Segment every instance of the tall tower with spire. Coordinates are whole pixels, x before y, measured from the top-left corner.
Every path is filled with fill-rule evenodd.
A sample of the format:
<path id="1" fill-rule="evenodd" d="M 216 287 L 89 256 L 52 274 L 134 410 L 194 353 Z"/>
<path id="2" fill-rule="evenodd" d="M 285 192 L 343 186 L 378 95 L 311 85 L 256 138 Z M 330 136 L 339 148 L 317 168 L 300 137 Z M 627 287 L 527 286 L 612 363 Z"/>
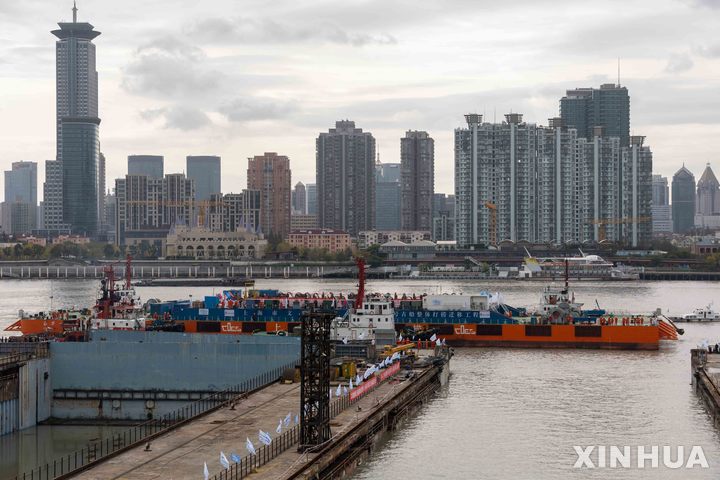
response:
<path id="1" fill-rule="evenodd" d="M 92 41 L 101 34 L 90 23 L 78 21 L 78 6 L 73 1 L 72 22 L 58 22 L 59 29 L 50 32 L 57 37 L 56 48 L 56 160 L 47 161 L 43 208 L 45 230 L 56 233 L 71 229 L 78 233 L 94 236 L 98 231 L 101 191 L 100 168 L 98 101 L 98 74 L 96 68 L 96 49 Z"/>
<path id="2" fill-rule="evenodd" d="M 56 118 L 57 140 L 57 159 L 62 161 L 62 117 L 83 117 L 98 118 L 98 74 L 96 70 L 96 47 L 92 41 L 101 34 L 90 23 L 77 21 L 78 9 L 74 1 L 72 10 L 73 16 L 73 23 L 65 22 L 57 23 L 60 28 L 50 32 L 58 38 L 56 45 Z"/>

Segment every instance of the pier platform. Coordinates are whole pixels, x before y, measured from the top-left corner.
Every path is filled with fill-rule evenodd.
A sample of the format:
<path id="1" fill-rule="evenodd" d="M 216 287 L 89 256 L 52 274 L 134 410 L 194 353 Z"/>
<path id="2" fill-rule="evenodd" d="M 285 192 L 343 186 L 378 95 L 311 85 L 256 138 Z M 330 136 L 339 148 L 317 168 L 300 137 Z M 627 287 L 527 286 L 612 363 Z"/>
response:
<path id="1" fill-rule="evenodd" d="M 331 441 L 304 453 L 298 453 L 300 426 L 294 422 L 300 408 L 300 384 L 275 383 L 236 401 L 234 405 L 221 408 L 168 432 L 152 440 L 149 447 L 142 445 L 132 448 L 76 474 L 72 478 L 92 480 L 162 478 L 185 479 L 203 478 L 204 463 L 208 465 L 209 479 L 222 480 L 252 477 L 260 479 L 329 478 L 339 477 L 355 468 L 356 463 L 373 448 L 375 438 L 383 432 L 394 428 L 399 419 L 412 412 L 446 381 L 449 367 L 447 358 L 434 357 L 430 361 L 401 369 L 362 396 L 352 400 L 349 396 L 333 397 L 331 404 Z M 260 429 L 274 437 L 270 446 L 263 446 L 257 438 Z M 220 452 L 224 452 L 232 465 L 225 470 L 220 463 Z M 276 433 L 277 425 L 290 414 L 290 425 L 283 424 L 281 434 Z M 251 456 L 246 449 L 246 441 L 249 437 L 257 453 Z"/>
<path id="2" fill-rule="evenodd" d="M 714 424 L 716 428 L 720 428 L 720 354 L 716 353 L 711 353 L 704 349 L 693 349 L 691 352 L 691 364 L 692 384 L 696 392 L 704 401 L 713 419 Z"/>

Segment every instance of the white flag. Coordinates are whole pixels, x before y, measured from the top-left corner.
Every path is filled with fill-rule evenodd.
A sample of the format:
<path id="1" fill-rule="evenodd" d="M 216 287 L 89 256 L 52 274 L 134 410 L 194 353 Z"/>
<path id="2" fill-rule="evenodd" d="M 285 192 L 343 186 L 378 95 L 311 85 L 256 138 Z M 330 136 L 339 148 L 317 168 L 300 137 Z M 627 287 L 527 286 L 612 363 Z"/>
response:
<path id="1" fill-rule="evenodd" d="M 442 341 L 439 339 L 437 339 L 436 342 L 436 346 L 438 346 L 438 347 L 442 345 Z"/>
<path id="2" fill-rule="evenodd" d="M 222 466 L 224 469 L 228 469 L 230 466 L 230 464 L 227 458 L 224 453 L 224 452 L 221 451 L 220 454 L 220 462 Z"/>
<path id="3" fill-rule="evenodd" d="M 398 341 L 401 342 L 403 340 L 402 333 L 399 333 L 398 337 Z"/>
<path id="4" fill-rule="evenodd" d="M 251 455 L 255 455 L 256 453 L 256 451 L 253 444 L 249 438 L 250 437 L 246 437 L 246 448 Z"/>
<path id="5" fill-rule="evenodd" d="M 347 387 L 343 387 L 343 395 L 346 396 L 348 395 L 348 389 Z"/>
<path id="6" fill-rule="evenodd" d="M 342 394 L 341 386 L 339 383 L 338 386 L 336 390 L 335 395 L 336 397 L 340 397 Z"/>
<path id="7" fill-rule="evenodd" d="M 365 336 L 365 333 L 363 332 L 361 332 L 358 337 L 361 340 L 363 340 Z"/>
<path id="8" fill-rule="evenodd" d="M 437 338 L 436 334 L 433 334 L 430 339 L 430 341 L 435 342 Z"/>
<path id="9" fill-rule="evenodd" d="M 347 338 L 345 337 L 343 337 L 342 340 L 343 344 L 347 344 L 348 342 Z"/>
<path id="10" fill-rule="evenodd" d="M 208 480 L 209 478 L 209 472 L 206 461 L 205 463 L 204 461 L 204 467 L 203 471 L 204 475 L 204 480 Z"/>
<path id="11" fill-rule="evenodd" d="M 278 425 L 276 429 L 276 433 L 280 434 L 282 430 L 282 420 L 280 420 Z"/>
<path id="12" fill-rule="evenodd" d="M 261 430 L 259 430 L 258 438 L 260 442 L 267 446 L 269 446 L 272 442 L 272 438 L 268 433 Z"/>
<path id="13" fill-rule="evenodd" d="M 296 413 L 295 417 L 294 422 L 296 425 L 299 424 L 299 417 Z"/>
<path id="14" fill-rule="evenodd" d="M 285 418 L 284 421 L 284 426 L 287 427 L 290 425 L 292 416 L 291 415 L 290 411 Z"/>
<path id="15" fill-rule="evenodd" d="M 349 389 L 352 390 L 353 388 L 353 382 L 352 377 L 349 382 Z"/>
<path id="16" fill-rule="evenodd" d="M 362 379 L 359 374 L 356 377 L 356 385 L 360 385 L 358 384 L 362 383 Z"/>

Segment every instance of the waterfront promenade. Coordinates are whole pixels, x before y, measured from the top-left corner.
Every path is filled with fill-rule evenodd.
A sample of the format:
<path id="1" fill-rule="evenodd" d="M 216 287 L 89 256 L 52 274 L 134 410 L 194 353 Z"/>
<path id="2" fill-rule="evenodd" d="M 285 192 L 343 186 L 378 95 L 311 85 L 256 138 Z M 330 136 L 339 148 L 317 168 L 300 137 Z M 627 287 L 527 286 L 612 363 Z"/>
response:
<path id="1" fill-rule="evenodd" d="M 297 446 L 299 428 L 294 421 L 300 407 L 300 385 L 276 383 L 209 414 L 194 420 L 152 440 L 149 445 L 140 445 L 118 454 L 72 477 L 89 480 L 166 478 L 181 479 L 203 478 L 203 466 L 207 462 L 210 478 L 216 479 L 247 478 L 303 478 L 306 472 L 317 472 L 331 468 L 341 469 L 353 468 L 358 441 L 363 447 L 356 452 L 362 453 L 370 449 L 373 436 L 379 432 L 394 426 L 398 418 L 409 411 L 410 407 L 428 396 L 440 383 L 441 368 L 430 366 L 423 368 L 400 372 L 353 402 L 346 397 L 334 400 L 331 410 L 332 439 L 313 453 L 298 453 Z M 263 448 L 257 437 L 260 430 L 268 432 L 278 444 Z M 232 467 L 227 471 L 220 465 L 220 451 L 229 459 L 241 457 L 243 464 L 236 464 L 231 460 Z M 257 452 L 253 457 L 247 453 L 246 438 L 252 441 Z M 282 434 L 277 434 L 278 423 L 290 415 L 289 425 L 282 424 Z"/>

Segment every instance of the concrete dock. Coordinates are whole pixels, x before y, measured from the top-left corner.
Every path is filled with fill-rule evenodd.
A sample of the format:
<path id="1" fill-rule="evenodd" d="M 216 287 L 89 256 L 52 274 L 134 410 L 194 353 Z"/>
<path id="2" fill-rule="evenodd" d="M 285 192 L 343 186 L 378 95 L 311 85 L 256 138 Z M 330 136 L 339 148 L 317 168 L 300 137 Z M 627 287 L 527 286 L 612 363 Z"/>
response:
<path id="1" fill-rule="evenodd" d="M 720 354 L 714 353 L 710 353 L 705 349 L 693 349 L 691 352 L 691 365 L 692 383 L 696 392 L 704 401 L 713 419 L 716 428 L 720 428 Z"/>
<path id="2" fill-rule="evenodd" d="M 300 408 L 300 385 L 275 383 L 236 401 L 233 406 L 226 406 L 194 420 L 152 440 L 148 449 L 144 444 L 123 452 L 71 477 L 82 479 L 146 479 L 155 478 L 194 479 L 203 478 L 203 465 L 207 463 L 210 477 L 219 480 L 244 478 L 249 476 L 260 479 L 323 478 L 339 477 L 355 468 L 356 463 L 373 448 L 375 437 L 385 431 L 393 428 L 401 417 L 410 413 L 447 380 L 448 366 L 446 359 L 438 358 L 426 365 L 404 368 L 378 384 L 375 388 L 353 402 L 347 396 L 333 399 L 331 405 L 331 423 L 332 439 L 311 453 L 298 453 L 299 426 L 294 423 Z M 226 470 L 220 465 L 220 451 L 230 459 L 234 453 L 243 460 L 239 463 L 231 462 L 231 468 Z M 259 429 L 270 433 L 274 440 L 270 446 L 262 446 L 258 439 Z M 288 426 L 283 425 L 282 434 L 276 433 L 279 421 L 287 417 L 289 412 L 291 420 Z M 246 449 L 246 438 L 252 441 L 257 452 L 251 456 Z"/>

